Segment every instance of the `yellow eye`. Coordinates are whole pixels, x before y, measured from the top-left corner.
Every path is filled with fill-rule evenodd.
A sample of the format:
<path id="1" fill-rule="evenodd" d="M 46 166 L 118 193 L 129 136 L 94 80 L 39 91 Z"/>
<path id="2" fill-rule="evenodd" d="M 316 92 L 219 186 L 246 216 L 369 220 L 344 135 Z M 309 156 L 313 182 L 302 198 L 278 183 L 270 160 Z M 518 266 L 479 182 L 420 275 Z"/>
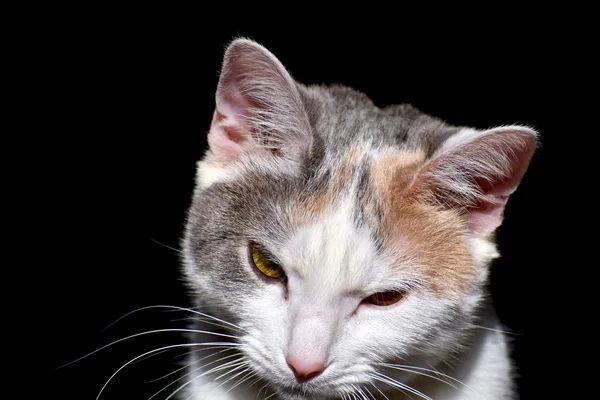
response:
<path id="1" fill-rule="evenodd" d="M 279 280 L 284 281 L 286 280 L 286 276 L 282 268 L 277 264 L 269 259 L 266 255 L 259 251 L 256 247 L 251 245 L 250 248 L 251 254 L 251 258 L 254 265 L 261 273 L 270 278 Z"/>

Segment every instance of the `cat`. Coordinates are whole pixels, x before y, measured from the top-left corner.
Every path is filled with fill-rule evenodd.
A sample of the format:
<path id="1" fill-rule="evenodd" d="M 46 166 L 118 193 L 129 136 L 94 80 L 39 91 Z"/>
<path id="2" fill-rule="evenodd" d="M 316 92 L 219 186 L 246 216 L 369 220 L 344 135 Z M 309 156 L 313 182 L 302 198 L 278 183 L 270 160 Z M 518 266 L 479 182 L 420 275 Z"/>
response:
<path id="1" fill-rule="evenodd" d="M 484 130 L 452 126 L 405 104 L 377 108 L 366 95 L 345 86 L 306 86 L 295 81 L 277 58 L 261 45 L 248 39 L 235 39 L 226 49 L 216 94 L 216 106 L 208 135 L 208 149 L 197 167 L 196 185 L 183 239 L 183 273 L 197 313 L 190 340 L 190 351 L 183 382 L 175 392 L 182 399 L 268 399 L 297 400 L 320 399 L 510 399 L 516 397 L 507 339 L 489 301 L 486 286 L 490 264 L 498 255 L 493 233 L 501 223 L 506 202 L 518 186 L 537 147 L 537 132 L 526 126 L 505 126 Z"/>

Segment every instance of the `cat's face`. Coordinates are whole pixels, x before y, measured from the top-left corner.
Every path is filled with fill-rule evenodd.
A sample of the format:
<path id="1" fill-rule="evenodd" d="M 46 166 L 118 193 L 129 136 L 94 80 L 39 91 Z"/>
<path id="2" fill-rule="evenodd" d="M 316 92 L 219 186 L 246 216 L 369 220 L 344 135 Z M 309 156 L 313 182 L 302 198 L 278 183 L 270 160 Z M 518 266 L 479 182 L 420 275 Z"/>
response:
<path id="1" fill-rule="evenodd" d="M 522 176 L 535 146 L 535 134 L 526 128 L 510 127 L 482 132 L 451 127 L 407 107 L 379 110 L 361 95 L 348 89 L 307 88 L 295 83 L 269 52 L 250 41 L 237 41 L 228 49 L 217 95 L 217 107 L 209 136 L 210 150 L 198 166 L 198 184 L 190 212 L 184 244 L 187 280 L 204 309 L 241 327 L 238 340 L 251 368 L 285 398 L 311 398 L 340 395 L 357 385 L 382 379 L 383 363 L 400 360 L 416 365 L 432 364 L 463 345 L 481 299 L 489 262 L 496 256 L 495 246 L 487 239 L 500 222 L 503 206 Z"/>

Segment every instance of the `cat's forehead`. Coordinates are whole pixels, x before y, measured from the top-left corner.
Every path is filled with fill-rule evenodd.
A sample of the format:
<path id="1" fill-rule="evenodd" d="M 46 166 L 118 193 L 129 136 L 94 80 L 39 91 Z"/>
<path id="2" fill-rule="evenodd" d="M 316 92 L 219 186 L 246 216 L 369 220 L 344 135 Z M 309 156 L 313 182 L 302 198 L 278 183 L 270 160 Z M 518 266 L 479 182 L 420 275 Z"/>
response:
<path id="1" fill-rule="evenodd" d="M 325 160 L 321 170 L 317 175 L 319 184 L 292 201 L 292 210 L 297 227 L 286 246 L 289 253 L 294 255 L 294 263 L 301 264 L 301 272 L 325 281 L 342 280 L 348 287 L 360 286 L 384 276 L 389 279 L 390 272 L 406 277 L 416 277 L 430 290 L 440 292 L 463 289 L 475 275 L 468 246 L 460 239 L 464 224 L 457 213 L 444 212 L 412 200 L 407 193 L 417 172 L 428 160 L 424 149 L 375 148 L 363 143 L 338 152 L 330 161 Z"/>
<path id="2" fill-rule="evenodd" d="M 353 216 L 354 212 L 354 205 L 351 197 L 347 196 L 340 200 L 336 207 L 329 207 L 323 211 L 320 217 L 300 226 L 295 230 L 284 246 L 286 257 L 290 265 L 294 267 L 294 273 L 298 278 L 311 284 L 327 287 L 335 287 L 337 291 L 351 292 L 355 290 L 363 289 L 365 280 L 373 278 L 373 272 L 378 268 L 384 268 L 378 256 L 376 239 L 367 227 L 357 225 Z"/>

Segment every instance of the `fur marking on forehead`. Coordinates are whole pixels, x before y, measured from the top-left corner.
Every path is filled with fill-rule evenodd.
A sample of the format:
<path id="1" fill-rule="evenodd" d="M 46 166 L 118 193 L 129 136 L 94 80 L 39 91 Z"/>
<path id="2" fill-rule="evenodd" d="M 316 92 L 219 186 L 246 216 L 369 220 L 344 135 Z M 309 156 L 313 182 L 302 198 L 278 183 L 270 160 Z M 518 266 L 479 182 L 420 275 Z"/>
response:
<path id="1" fill-rule="evenodd" d="M 328 173 L 328 179 L 322 182 L 313 190 L 309 190 L 300 194 L 300 198 L 295 201 L 292 207 L 294 213 L 298 221 L 305 221 L 314 220 L 329 207 L 337 207 L 343 193 L 351 188 L 355 177 L 355 170 L 361 163 L 366 150 L 361 147 L 355 146 L 340 157 L 339 161 L 325 168 Z"/>
<path id="2" fill-rule="evenodd" d="M 378 231 L 383 244 L 382 249 L 397 260 L 398 267 L 418 268 L 425 279 L 425 288 L 439 294 L 463 290 L 468 286 L 477 275 L 468 246 L 462 235 L 466 230 L 464 219 L 455 211 L 438 209 L 434 206 L 421 202 L 408 191 L 419 169 L 424 165 L 426 156 L 422 150 L 412 151 L 391 150 L 384 152 L 373 159 L 371 166 L 372 183 L 376 201 L 381 209 Z"/>

